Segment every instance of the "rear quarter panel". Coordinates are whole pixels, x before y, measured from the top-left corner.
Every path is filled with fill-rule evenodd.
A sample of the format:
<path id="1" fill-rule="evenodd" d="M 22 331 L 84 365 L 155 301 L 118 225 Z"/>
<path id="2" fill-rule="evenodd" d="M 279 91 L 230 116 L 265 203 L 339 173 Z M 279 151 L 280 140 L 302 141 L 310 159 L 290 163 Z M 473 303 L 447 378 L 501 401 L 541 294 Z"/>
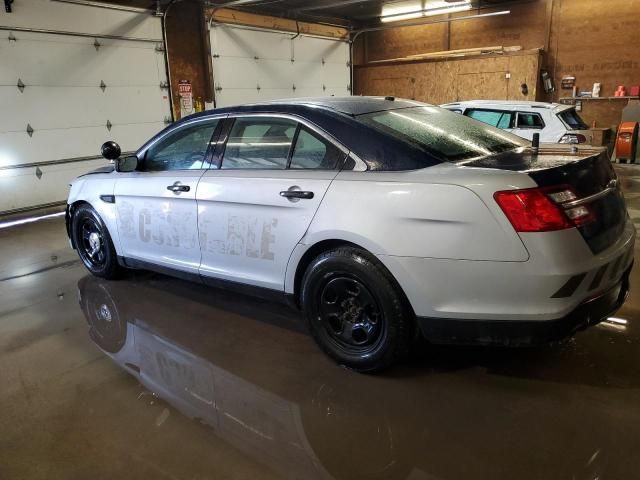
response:
<path id="1" fill-rule="evenodd" d="M 501 173 L 491 174 L 478 169 L 471 170 L 450 165 L 443 165 L 411 172 L 341 172 L 331 185 L 314 219 L 301 243 L 309 245 L 328 239 L 341 239 L 355 243 L 377 255 L 465 260 L 527 261 L 528 254 L 520 239 L 493 200 L 493 192 L 502 189 L 531 187 L 533 182 L 525 176 Z"/>

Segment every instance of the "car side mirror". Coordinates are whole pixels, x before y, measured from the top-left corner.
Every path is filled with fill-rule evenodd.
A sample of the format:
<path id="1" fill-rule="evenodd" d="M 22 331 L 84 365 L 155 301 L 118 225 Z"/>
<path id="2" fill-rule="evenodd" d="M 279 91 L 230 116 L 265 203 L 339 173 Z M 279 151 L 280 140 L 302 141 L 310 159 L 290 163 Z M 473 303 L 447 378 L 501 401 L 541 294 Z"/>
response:
<path id="1" fill-rule="evenodd" d="M 115 165 L 116 171 L 121 172 L 131 172 L 137 170 L 139 160 L 137 156 L 133 155 L 131 156 L 127 156 L 123 158 L 119 158 L 115 161 Z"/>
<path id="2" fill-rule="evenodd" d="M 101 153 L 103 157 L 109 160 L 115 160 L 119 158 L 121 153 L 121 148 L 116 142 L 112 141 L 107 141 L 102 145 L 101 149 Z"/>

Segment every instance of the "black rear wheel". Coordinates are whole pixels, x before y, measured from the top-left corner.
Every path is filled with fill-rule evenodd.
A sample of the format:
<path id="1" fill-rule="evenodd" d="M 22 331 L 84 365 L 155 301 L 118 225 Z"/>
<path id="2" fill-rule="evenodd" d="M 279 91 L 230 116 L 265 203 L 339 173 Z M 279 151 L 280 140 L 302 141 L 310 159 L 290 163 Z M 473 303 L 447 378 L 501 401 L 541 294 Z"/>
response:
<path id="1" fill-rule="evenodd" d="M 363 250 L 351 247 L 343 247 L 325 252 L 311 262 L 302 281 L 301 301 L 314 339 L 325 352 L 341 364 L 359 371 L 367 372 L 381 370 L 406 357 L 415 329 L 413 315 L 399 287 L 386 269 L 372 256 Z"/>
<path id="2" fill-rule="evenodd" d="M 86 268 L 93 274 L 99 277 L 110 279 L 117 278 L 121 274 L 121 269 L 117 262 L 117 257 L 114 246 L 108 231 L 102 220 L 92 207 L 88 205 L 81 205 L 74 212 L 72 223 L 72 234 L 77 251 Z"/>

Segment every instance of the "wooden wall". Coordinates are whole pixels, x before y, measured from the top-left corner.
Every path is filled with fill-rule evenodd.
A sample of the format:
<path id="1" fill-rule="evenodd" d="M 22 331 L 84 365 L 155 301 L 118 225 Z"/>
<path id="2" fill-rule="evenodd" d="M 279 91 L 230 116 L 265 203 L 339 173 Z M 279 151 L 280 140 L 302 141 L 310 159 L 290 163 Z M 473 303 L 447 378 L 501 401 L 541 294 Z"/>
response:
<path id="1" fill-rule="evenodd" d="M 181 2 L 170 9 L 167 15 L 166 31 L 172 90 L 172 101 L 173 115 L 176 120 L 180 118 L 180 98 L 178 90 L 179 80 L 189 80 L 192 84 L 193 99 L 212 102 L 212 87 L 208 67 L 208 35 L 206 31 L 205 21 L 200 3 L 195 0 Z"/>
<path id="2" fill-rule="evenodd" d="M 407 63 L 396 62 L 371 66 L 356 66 L 354 73 L 355 93 L 370 95 L 392 95 L 436 104 L 469 99 L 535 99 L 537 75 L 539 64 L 539 52 L 535 50 L 516 54 L 507 54 L 496 56 L 477 56 L 464 59 L 419 61 Z M 528 95 L 523 95 L 520 88 L 523 83 L 528 85 Z"/>
<path id="3" fill-rule="evenodd" d="M 608 0 L 604 1 L 588 0 L 556 0 L 554 4 L 550 46 L 547 60 L 550 71 L 554 72 L 557 90 L 553 98 L 572 95 L 570 91 L 560 89 L 560 81 L 563 75 L 573 75 L 580 90 L 591 90 L 594 81 L 602 83 L 602 96 L 612 96 L 618 85 L 640 85 L 640 0 Z M 626 100 L 592 100 L 583 102 L 582 116 L 590 123 L 596 120 L 599 127 L 607 127 L 619 123 L 622 109 L 627 104 Z"/>
<path id="4" fill-rule="evenodd" d="M 406 27 L 361 35 L 355 46 L 355 92 L 362 94 L 393 94 L 397 91 L 412 93 L 415 98 L 434 103 L 441 103 L 469 97 L 468 92 L 478 98 L 497 95 L 504 90 L 504 80 L 498 75 L 477 75 L 482 83 L 465 82 L 477 78 L 460 76 L 461 71 L 475 70 L 475 74 L 509 70 L 512 74 L 506 96 L 496 98 L 556 101 L 561 97 L 571 95 L 571 91 L 559 88 L 562 75 L 574 75 L 579 89 L 590 90 L 594 82 L 602 82 L 602 95 L 612 95 L 618 84 L 629 86 L 640 83 L 640 0 L 533 0 L 527 3 L 510 5 L 496 10 L 511 9 L 511 15 L 422 26 Z M 377 66 L 369 62 L 439 51 L 481 47 L 518 45 L 527 50 L 544 48 L 539 64 L 551 73 L 556 83 L 556 92 L 548 96 L 528 82 L 530 94 L 526 96 L 519 94 L 518 76 L 532 68 L 531 55 L 518 55 L 518 62 L 513 57 L 455 60 L 440 62 L 424 62 Z M 619 123 L 622 108 L 627 104 L 624 100 L 583 101 L 582 115 L 589 124 L 596 120 L 599 126 L 609 126 Z M 393 78 L 398 78 L 399 84 L 394 87 Z"/>

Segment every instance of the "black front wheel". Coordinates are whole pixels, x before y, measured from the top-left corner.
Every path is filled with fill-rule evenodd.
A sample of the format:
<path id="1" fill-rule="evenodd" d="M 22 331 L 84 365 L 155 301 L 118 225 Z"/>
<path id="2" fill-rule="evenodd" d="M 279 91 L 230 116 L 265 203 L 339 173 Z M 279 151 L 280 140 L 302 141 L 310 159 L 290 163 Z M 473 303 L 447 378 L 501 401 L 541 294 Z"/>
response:
<path id="1" fill-rule="evenodd" d="M 93 274 L 99 277 L 110 279 L 116 278 L 121 273 L 121 269 L 117 262 L 117 257 L 114 246 L 107 229 L 102 220 L 92 207 L 88 205 L 81 205 L 74 212 L 72 223 L 72 235 L 78 253 L 86 268 Z"/>
<path id="2" fill-rule="evenodd" d="M 359 371 L 368 372 L 381 370 L 406 357 L 415 331 L 413 315 L 399 287 L 386 269 L 373 256 L 357 248 L 343 247 L 325 252 L 311 262 L 303 278 L 301 300 L 314 339 L 325 352 L 341 364 Z"/>

